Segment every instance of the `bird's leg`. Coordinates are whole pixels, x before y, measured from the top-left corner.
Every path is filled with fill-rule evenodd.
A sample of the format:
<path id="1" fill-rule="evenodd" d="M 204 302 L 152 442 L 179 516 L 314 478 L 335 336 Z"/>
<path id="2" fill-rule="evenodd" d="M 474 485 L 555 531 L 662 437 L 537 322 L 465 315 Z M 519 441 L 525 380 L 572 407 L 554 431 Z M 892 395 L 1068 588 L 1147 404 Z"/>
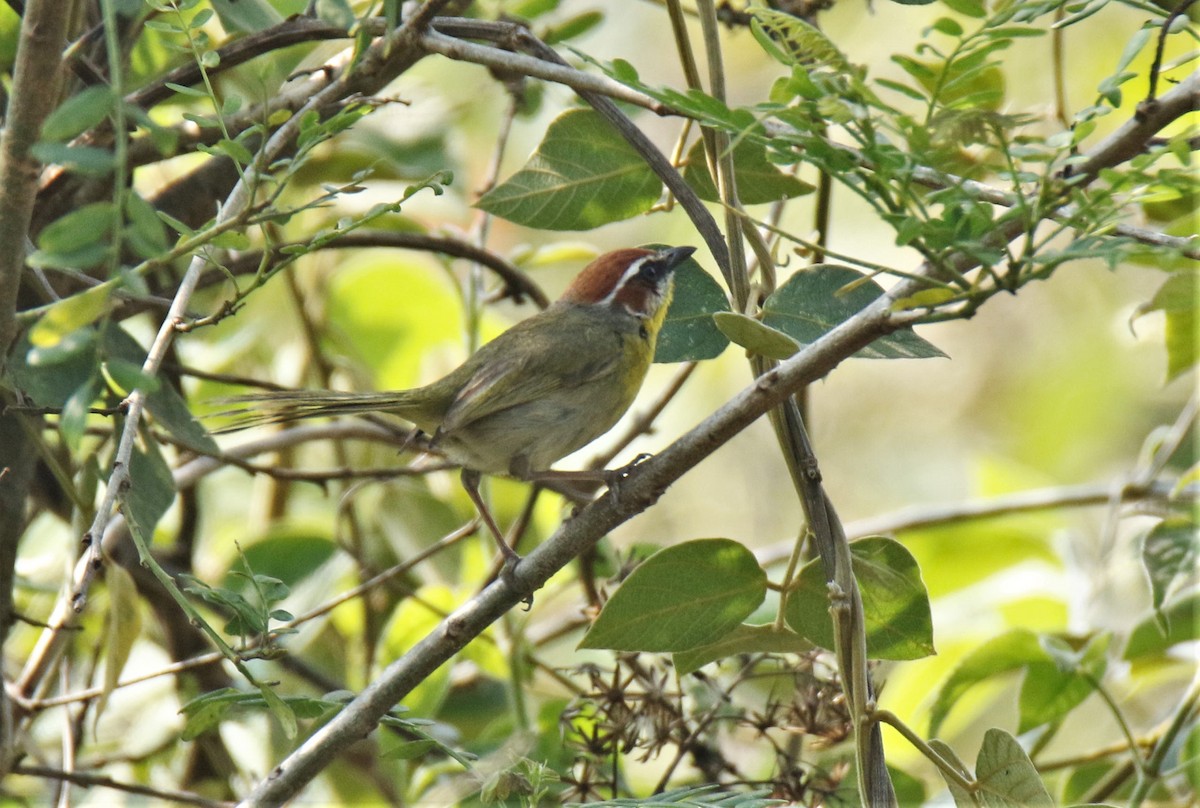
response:
<path id="1" fill-rule="evenodd" d="M 618 498 L 620 482 L 629 476 L 630 472 L 639 464 L 650 458 L 650 454 L 640 453 L 630 463 L 615 469 L 592 469 L 573 471 L 563 471 L 551 469 L 514 475 L 527 481 L 539 483 L 555 483 L 581 490 L 585 489 L 589 497 L 598 485 L 604 484 L 614 498 Z"/>
<path id="2" fill-rule="evenodd" d="M 479 491 L 481 473 L 464 467 L 461 472 L 461 482 L 469 497 L 483 520 L 490 530 L 505 561 L 506 568 L 511 567 L 521 560 L 520 555 L 509 546 L 482 498 Z"/>

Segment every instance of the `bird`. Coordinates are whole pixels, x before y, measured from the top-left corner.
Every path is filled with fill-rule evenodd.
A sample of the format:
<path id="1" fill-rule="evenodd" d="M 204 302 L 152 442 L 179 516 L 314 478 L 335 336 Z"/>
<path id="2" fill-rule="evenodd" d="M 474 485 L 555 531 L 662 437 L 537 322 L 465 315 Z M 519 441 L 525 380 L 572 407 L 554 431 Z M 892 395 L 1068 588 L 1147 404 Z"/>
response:
<path id="1" fill-rule="evenodd" d="M 674 271 L 696 251 L 692 246 L 657 248 L 625 248 L 602 254 L 587 265 L 554 304 L 514 325 L 478 349 L 463 364 L 436 382 L 414 389 L 378 392 L 276 391 L 224 399 L 245 407 L 224 414 L 241 416 L 228 430 L 336 415 L 384 413 L 400 417 L 430 436 L 430 445 L 461 468 L 461 483 L 495 540 L 508 570 L 521 559 L 504 537 L 478 492 L 482 474 L 505 475 L 531 482 L 548 481 L 560 476 L 606 481 L 612 488 L 613 472 L 558 472 L 551 464 L 591 442 L 611 429 L 634 401 L 655 354 L 656 341 L 672 298 Z"/>

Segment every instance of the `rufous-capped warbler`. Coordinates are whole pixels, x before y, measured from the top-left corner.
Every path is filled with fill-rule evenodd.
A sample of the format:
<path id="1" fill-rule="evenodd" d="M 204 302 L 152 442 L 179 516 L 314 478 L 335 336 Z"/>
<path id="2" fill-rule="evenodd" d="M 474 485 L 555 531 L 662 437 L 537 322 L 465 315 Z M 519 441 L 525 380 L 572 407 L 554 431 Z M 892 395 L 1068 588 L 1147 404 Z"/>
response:
<path id="1" fill-rule="evenodd" d="M 429 385 L 409 390 L 369 393 L 298 391 L 272 392 L 231 399 L 252 406 L 235 428 L 313 417 L 360 413 L 389 413 L 407 420 L 432 437 L 432 445 L 462 467 L 462 482 L 510 564 L 519 558 L 506 542 L 478 493 L 480 473 L 503 474 L 531 481 L 545 475 L 552 464 L 608 431 L 632 404 L 654 356 L 656 341 L 672 294 L 674 269 L 695 251 L 691 246 L 657 250 L 630 248 L 606 253 L 588 264 L 558 301 L 487 342 L 452 373 Z"/>

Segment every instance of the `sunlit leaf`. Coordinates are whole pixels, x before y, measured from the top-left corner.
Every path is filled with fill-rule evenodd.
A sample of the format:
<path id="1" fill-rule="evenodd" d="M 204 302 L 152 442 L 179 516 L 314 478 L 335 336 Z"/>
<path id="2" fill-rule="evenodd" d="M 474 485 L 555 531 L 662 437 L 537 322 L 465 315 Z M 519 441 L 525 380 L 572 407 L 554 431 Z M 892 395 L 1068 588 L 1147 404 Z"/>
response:
<path id="1" fill-rule="evenodd" d="M 611 597 L 580 643 L 580 647 L 649 652 L 677 652 L 690 650 L 715 641 L 749 616 L 762 601 L 766 592 L 766 576 L 753 555 L 743 544 L 727 539 L 700 539 L 662 549 L 637 568 Z"/>
<path id="2" fill-rule="evenodd" d="M 768 298 L 763 307 L 763 322 L 805 344 L 810 344 L 870 304 L 883 293 L 882 287 L 861 273 L 845 267 L 830 265 L 820 265 L 797 272 Z M 854 355 L 863 358 L 921 358 L 946 356 L 940 350 L 908 329 L 903 329 L 880 338 Z"/>
<path id="3" fill-rule="evenodd" d="M 916 561 L 903 545 L 886 537 L 868 537 L 851 543 L 852 566 L 861 595 L 866 626 L 868 655 L 875 659 L 917 659 L 934 653 L 930 604 Z M 802 567 L 795 590 L 788 597 L 786 615 L 788 625 L 799 634 L 826 649 L 834 649 L 833 628 L 829 613 L 829 596 L 822 565 L 818 559 Z"/>
<path id="4" fill-rule="evenodd" d="M 563 114 L 551 123 L 541 143 L 524 168 L 487 193 L 476 203 L 481 209 L 523 225 L 548 230 L 584 230 L 644 213 L 659 199 L 662 183 L 636 152 L 595 111 L 574 109 Z"/>

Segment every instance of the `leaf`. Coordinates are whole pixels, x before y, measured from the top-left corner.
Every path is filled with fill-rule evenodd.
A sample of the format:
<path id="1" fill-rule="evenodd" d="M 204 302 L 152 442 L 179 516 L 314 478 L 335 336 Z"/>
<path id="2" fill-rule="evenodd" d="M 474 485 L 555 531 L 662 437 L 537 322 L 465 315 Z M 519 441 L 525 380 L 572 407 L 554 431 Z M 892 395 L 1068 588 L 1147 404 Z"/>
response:
<path id="1" fill-rule="evenodd" d="M 175 438 L 188 447 L 203 454 L 216 454 L 220 449 L 207 431 L 192 414 L 182 397 L 174 387 L 154 377 L 154 384 L 144 387 L 147 393 L 146 407 L 152 417 Z M 137 341 L 124 330 L 115 325 L 111 325 L 105 330 L 104 347 L 110 357 L 122 360 L 137 367 L 139 371 L 146 358 L 146 352 Z M 128 379 L 126 383 L 139 384 Z"/>
<path id="2" fill-rule="evenodd" d="M 90 408 L 100 391 L 100 384 L 98 378 L 90 377 L 67 399 L 62 408 L 59 420 L 59 428 L 66 446 L 73 452 L 79 449 L 86 426 Z"/>
<path id="3" fill-rule="evenodd" d="M 32 347 L 43 349 L 56 347 L 69 335 L 97 321 L 108 308 L 108 298 L 113 292 L 113 287 L 104 283 L 58 301 L 50 306 L 29 331 L 29 340 Z"/>
<path id="4" fill-rule="evenodd" d="M 1177 644 L 1200 639 L 1200 593 L 1194 592 L 1178 597 L 1164 604 L 1159 611 L 1151 614 L 1139 622 L 1131 632 L 1122 656 L 1126 660 L 1158 657 Z"/>
<path id="5" fill-rule="evenodd" d="M 825 67 L 837 73 L 850 74 L 856 70 L 831 40 L 816 27 L 796 16 L 780 11 L 764 8 L 751 8 L 752 30 L 756 39 L 766 52 L 784 64 Z"/>
<path id="6" fill-rule="evenodd" d="M 155 442 L 146 441 L 143 446 L 135 446 L 131 456 L 129 472 L 130 478 L 130 488 L 123 494 L 129 510 L 139 529 L 148 541 L 152 539 L 155 526 L 174 501 L 175 491 L 173 477 Z"/>
<path id="7" fill-rule="evenodd" d="M 767 160 L 765 147 L 742 138 L 734 145 L 732 154 L 739 201 L 745 204 L 770 203 L 811 193 L 815 190 L 814 186 L 782 171 L 778 167 Z M 704 201 L 719 202 L 719 196 L 715 181 L 707 165 L 703 141 L 697 140 L 687 155 L 683 176 Z"/>
<path id="8" fill-rule="evenodd" d="M 991 677 L 1025 668 L 1028 664 L 1052 661 L 1035 633 L 1024 629 L 1014 629 L 988 641 L 965 656 L 937 692 L 934 703 L 930 710 L 930 735 L 937 735 L 950 710 L 970 688 Z"/>
<path id="9" fill-rule="evenodd" d="M 259 690 L 271 714 L 279 723 L 285 737 L 291 739 L 296 737 L 298 731 L 297 714 L 267 685 L 260 685 Z"/>
<path id="10" fill-rule="evenodd" d="M 104 568 L 109 604 L 105 637 L 105 667 L 101 694 L 96 709 L 96 719 L 102 713 L 108 698 L 118 683 L 120 675 L 141 632 L 141 614 L 136 585 L 128 571 L 116 563 L 107 563 Z"/>
<path id="11" fill-rule="evenodd" d="M 64 215 L 46 227 L 38 236 L 38 250 L 29 257 L 30 263 L 40 267 L 79 269 L 89 267 L 101 262 L 108 256 L 110 247 L 109 238 L 114 220 L 112 202 L 99 202 L 85 205 Z"/>
<path id="12" fill-rule="evenodd" d="M 1014 806 L 1012 808 L 1033 808 L 1037 806 L 1053 806 L 1053 801 L 1031 760 L 1014 737 L 1003 730 L 993 728 L 986 731 L 976 762 L 976 779 L 980 786 L 980 793 L 988 807 Z"/>
<path id="13" fill-rule="evenodd" d="M 244 33 L 248 34 L 258 32 L 283 22 L 282 15 L 266 0 L 211 0 L 213 8 L 216 12 L 224 29 L 231 34 Z"/>
<path id="14" fill-rule="evenodd" d="M 1165 519 L 1151 529 L 1144 539 L 1142 553 L 1142 562 L 1150 581 L 1153 609 L 1160 610 L 1170 590 L 1175 583 L 1196 579 L 1197 560 L 1200 555 L 1200 539 L 1197 535 L 1197 524 L 1193 518 L 1176 516 Z"/>
<path id="15" fill-rule="evenodd" d="M 418 758 L 439 747 L 438 742 L 432 739 L 422 739 L 402 743 L 384 752 L 382 756 L 385 759 L 412 760 Z"/>
<path id="16" fill-rule="evenodd" d="M 52 142 L 58 141 L 64 142 L 73 138 L 104 120 L 112 109 L 114 96 L 110 87 L 106 85 L 87 87 L 75 95 L 67 99 L 46 117 L 40 135 L 40 140 Z"/>
<path id="17" fill-rule="evenodd" d="M 584 230 L 644 213 L 659 199 L 662 184 L 636 152 L 596 113 L 590 110 L 572 110 L 561 115 L 551 123 L 540 145 L 523 168 L 478 200 L 477 207 L 519 224 L 549 230 Z"/>
<path id="18" fill-rule="evenodd" d="M 766 592 L 766 575 L 746 546 L 729 539 L 715 538 L 695 540 L 661 550 L 635 569 L 608 601 L 578 647 L 647 652 L 676 652 L 687 651 L 715 641 L 743 621 L 762 602 Z"/>
<path id="19" fill-rule="evenodd" d="M 796 340 L 784 333 L 764 324 L 760 321 L 746 315 L 730 311 L 714 314 L 713 319 L 717 327 L 728 339 L 751 353 L 777 360 L 786 359 L 799 351 L 801 346 Z"/>
<path id="20" fill-rule="evenodd" d="M 116 163 L 115 155 L 110 149 L 92 146 L 71 146 L 63 144 L 41 142 L 33 145 L 30 150 L 35 159 L 45 164 L 59 165 L 72 171 L 93 176 L 103 176 L 112 171 Z"/>
<path id="21" fill-rule="evenodd" d="M 853 571 L 861 593 L 866 623 L 868 656 L 875 659 L 918 659 L 934 653 L 930 604 L 916 561 L 904 546 L 890 538 L 876 536 L 857 540 L 850 544 Z M 788 625 L 800 635 L 827 649 L 834 649 L 833 627 L 829 614 L 828 591 L 820 559 L 805 564 L 797 579 L 797 588 L 789 595 L 785 615 Z"/>
<path id="22" fill-rule="evenodd" d="M 796 273 L 767 299 L 763 307 L 763 322 L 805 344 L 810 344 L 870 304 L 883 293 L 882 287 L 861 273 L 849 268 L 832 265 L 819 265 Z M 861 358 L 914 358 L 945 357 L 944 353 L 909 329 L 903 329 L 881 337 L 854 355 Z"/>
<path id="23" fill-rule="evenodd" d="M 713 642 L 696 647 L 687 651 L 674 653 L 672 661 L 677 673 L 682 676 L 697 670 L 705 664 L 739 654 L 760 653 L 790 653 L 801 654 L 812 650 L 812 644 L 788 629 L 776 630 L 773 625 L 751 625 L 742 623 Z"/>
<path id="24" fill-rule="evenodd" d="M 729 343 L 712 319 L 715 313 L 728 311 L 728 301 L 720 286 L 691 256 L 677 267 L 674 273 L 674 293 L 662 328 L 657 339 L 654 361 L 658 363 L 669 363 L 710 359 L 719 355 Z"/>
<path id="25" fill-rule="evenodd" d="M 935 751 L 968 781 L 974 779 L 973 775 L 951 747 L 939 739 L 934 738 L 929 741 L 929 746 Z M 975 794 L 965 789 L 939 769 L 953 798 L 956 808 L 974 808 L 982 804 Z"/>
<path id="26" fill-rule="evenodd" d="M 1138 314 L 1159 310 L 1163 311 L 1166 319 L 1165 339 L 1168 359 L 1167 379 L 1172 380 L 1197 364 L 1197 327 L 1200 322 L 1197 318 L 1197 301 L 1200 297 L 1200 271 L 1182 270 L 1172 274 L 1157 291 L 1151 301 L 1138 309 Z"/>
<path id="27" fill-rule="evenodd" d="M 1112 635 L 1105 633 L 1092 636 L 1081 650 L 1074 650 L 1064 639 L 1044 635 L 1040 640 L 1053 662 L 1032 662 L 1027 665 L 1018 702 L 1019 708 L 1019 733 L 1060 720 L 1089 696 L 1095 689 L 1094 683 L 1103 676 L 1107 661 L 1106 652 Z"/>

